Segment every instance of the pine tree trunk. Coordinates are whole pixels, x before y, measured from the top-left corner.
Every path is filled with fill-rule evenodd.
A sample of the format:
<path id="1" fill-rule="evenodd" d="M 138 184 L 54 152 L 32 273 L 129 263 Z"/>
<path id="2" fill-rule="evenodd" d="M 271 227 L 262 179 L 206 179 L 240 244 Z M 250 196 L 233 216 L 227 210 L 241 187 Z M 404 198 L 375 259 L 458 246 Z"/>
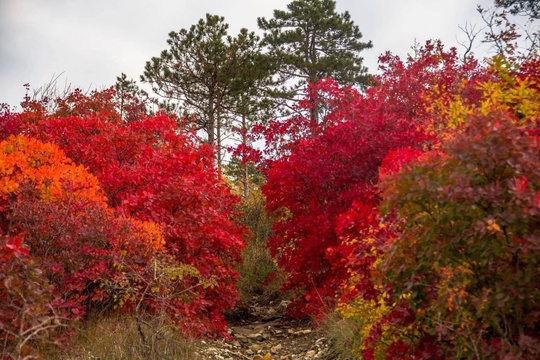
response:
<path id="1" fill-rule="evenodd" d="M 319 108 L 317 100 L 318 93 L 314 89 L 310 88 L 309 93 L 310 102 L 312 103 L 312 107 L 310 111 L 310 120 L 312 133 L 314 132 L 317 127 L 319 123 Z"/>
<path id="2" fill-rule="evenodd" d="M 249 195 L 248 178 L 248 164 L 244 160 L 243 165 L 243 191 L 244 199 L 247 199 Z M 246 115 L 242 113 L 242 144 L 244 145 L 244 149 L 247 144 L 247 135 L 246 130 L 247 132 Z"/>
<path id="3" fill-rule="evenodd" d="M 216 123 L 216 144 L 217 160 L 217 164 L 218 170 L 222 171 L 221 170 L 222 164 L 222 157 L 221 148 L 222 150 L 221 141 L 221 117 L 218 109 Z"/>

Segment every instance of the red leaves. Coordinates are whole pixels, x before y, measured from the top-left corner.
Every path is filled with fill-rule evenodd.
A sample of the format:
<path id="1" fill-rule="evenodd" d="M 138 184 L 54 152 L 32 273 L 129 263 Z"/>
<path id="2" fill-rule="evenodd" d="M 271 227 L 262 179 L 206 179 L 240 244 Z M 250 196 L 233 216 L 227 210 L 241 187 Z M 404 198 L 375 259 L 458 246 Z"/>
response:
<path id="1" fill-rule="evenodd" d="M 420 339 L 407 339 L 407 335 L 415 334 L 416 328 L 402 331 L 414 322 L 416 314 L 405 300 L 403 306 L 397 306 L 393 286 L 380 277 L 379 265 L 399 234 L 400 220 L 389 210 L 383 219 L 378 209 L 380 204 L 378 185 L 383 178 L 386 186 L 392 186 L 392 181 L 409 164 L 424 161 L 422 154 L 440 146 L 442 139 L 448 138 L 451 119 L 449 104 L 457 98 L 465 104 L 475 103 L 483 93 L 476 87 L 479 80 L 488 77 L 475 60 L 463 64 L 458 58 L 455 49 L 446 52 L 440 43 L 429 42 L 405 61 L 389 54 L 381 57 L 382 75 L 377 77 L 377 84 L 360 94 L 349 88 L 342 88 L 329 79 L 309 86 L 306 99 L 299 104 L 299 109 L 309 115 L 297 115 L 283 122 L 272 122 L 261 132 L 265 135 L 267 156 L 273 160 L 267 162 L 267 184 L 262 188 L 267 198 L 267 206 L 277 217 L 269 248 L 289 276 L 285 289 L 292 290 L 297 297 L 292 309 L 296 315 L 317 315 L 338 298 L 345 301 L 358 296 L 373 304 L 384 300 L 391 314 L 372 324 L 364 324 L 363 332 L 372 328 L 363 355 L 367 358 L 376 356 L 374 348 L 380 346 L 381 341 L 389 342 L 387 357 L 392 358 L 444 358 L 437 340 L 419 332 Z M 393 263 L 395 268 L 403 271 L 428 254 L 411 238 L 407 238 L 401 263 Z M 324 109 L 324 120 L 317 124 L 312 123 L 309 114 L 312 109 Z M 403 280 L 409 289 L 433 277 L 414 277 Z M 418 298 L 434 298 L 437 288 L 430 287 L 419 293 Z M 429 179 L 423 180 L 430 187 Z M 383 328 L 387 326 L 383 340 Z"/>
<path id="2" fill-rule="evenodd" d="M 132 311 L 141 300 L 152 310 L 157 299 L 168 302 L 166 307 L 185 331 L 194 336 L 225 334 L 224 311 L 234 305 L 237 298 L 236 281 L 238 275 L 233 269 L 239 259 L 243 245 L 243 228 L 233 221 L 238 199 L 232 195 L 214 166 L 214 154 L 209 146 L 195 144 L 181 132 L 174 120 L 162 114 L 124 123 L 118 113 L 112 89 L 86 95 L 77 90 L 65 98 L 54 100 L 57 105 L 55 114 L 47 113 L 45 105 L 29 101 L 20 123 L 25 132 L 39 139 L 56 144 L 78 165 L 77 172 L 89 171 L 96 176 L 106 196 L 108 205 L 94 206 L 84 181 L 63 181 L 59 191 L 68 194 L 86 194 L 84 198 L 67 201 L 67 196 L 54 203 L 41 202 L 31 194 L 13 205 L 7 204 L 3 210 L 12 210 L 13 214 L 0 217 L 0 224 L 13 224 L 20 230 L 29 233 L 30 254 L 39 258 L 45 273 L 58 290 L 62 289 L 65 309 L 74 309 L 82 316 L 87 305 L 111 301 L 110 295 L 121 301 L 125 311 Z M 51 172 L 38 167 L 35 173 L 38 180 L 54 175 L 57 158 L 52 158 Z M 10 190 L 11 183 L 5 183 L 5 189 Z"/>
<path id="3" fill-rule="evenodd" d="M 174 121 L 162 114 L 136 122 L 126 123 L 112 123 L 97 117 L 54 119 L 40 123 L 34 130 L 35 135 L 60 144 L 70 156 L 88 167 L 91 172 L 97 175 L 107 194 L 110 204 L 118 211 L 138 219 L 158 223 L 163 230 L 167 252 L 180 262 L 192 265 L 198 270 L 201 284 L 208 282 L 220 284 L 212 287 L 195 286 L 195 293 L 205 295 L 205 301 L 195 298 L 195 302 L 200 302 L 198 311 L 201 323 L 198 329 L 204 332 L 224 332 L 224 327 L 214 328 L 214 324 L 222 324 L 223 317 L 218 314 L 211 324 L 207 317 L 213 309 L 224 310 L 233 305 L 237 295 L 235 285 L 237 274 L 231 269 L 239 259 L 243 243 L 241 239 L 242 228 L 230 220 L 236 201 L 220 178 L 213 164 L 213 154 L 207 146 L 196 146 L 187 138 L 178 132 Z M 177 302 L 175 307 L 193 306 Z"/>
<path id="4" fill-rule="evenodd" d="M 21 358 L 23 354 L 27 355 L 32 354 L 30 348 L 32 340 L 46 339 L 55 329 L 65 325 L 65 320 L 59 313 L 60 307 L 56 305 L 52 297 L 52 290 L 34 258 L 28 255 L 28 250 L 22 243 L 22 236 L 1 236 L 0 241 L 0 333 L 4 339 L 2 351 L 5 358 Z M 57 343 L 61 343 L 59 338 Z"/>
<path id="5" fill-rule="evenodd" d="M 5 247 L 10 250 L 12 251 L 9 253 L 3 254 L 3 258 L 6 260 L 14 256 L 16 257 L 20 257 L 25 256 L 29 254 L 29 250 L 26 248 L 22 246 L 22 239 L 20 236 L 8 237 L 7 240 Z"/>
<path id="6" fill-rule="evenodd" d="M 387 156 L 384 159 L 380 167 L 379 172 L 379 179 L 383 179 L 394 174 L 399 173 L 404 165 L 417 158 L 422 154 L 422 151 L 412 148 L 408 147 L 389 151 Z"/>
<path id="7" fill-rule="evenodd" d="M 269 248 L 290 276 L 285 288 L 308 293 L 296 303 L 297 316 L 322 311 L 324 303 L 332 304 L 339 286 L 350 277 L 348 271 L 363 249 L 368 251 L 374 244 L 363 247 L 363 236 L 367 236 L 369 229 L 378 224 L 378 195 L 374 185 L 378 179 L 379 166 L 390 150 L 396 147 L 413 146 L 417 140 L 416 130 L 404 122 L 396 122 L 393 117 L 386 118 L 380 115 L 358 110 L 371 108 L 370 101 L 351 89 L 338 87 L 334 82 L 328 80 L 311 86 L 316 87 L 328 111 L 319 129 L 314 129 L 305 118 L 301 123 L 296 116 L 287 124 L 303 124 L 311 127 L 304 131 L 310 134 L 308 138 L 293 141 L 280 151 L 286 150 L 285 156 L 270 162 L 267 174 L 268 180 L 263 190 L 267 198 L 268 209 L 283 214 L 274 225 L 275 236 L 270 239 Z M 285 128 L 280 125 L 276 128 L 271 122 L 268 132 L 280 133 Z M 364 272 L 370 273 L 370 266 L 363 263 Z"/>

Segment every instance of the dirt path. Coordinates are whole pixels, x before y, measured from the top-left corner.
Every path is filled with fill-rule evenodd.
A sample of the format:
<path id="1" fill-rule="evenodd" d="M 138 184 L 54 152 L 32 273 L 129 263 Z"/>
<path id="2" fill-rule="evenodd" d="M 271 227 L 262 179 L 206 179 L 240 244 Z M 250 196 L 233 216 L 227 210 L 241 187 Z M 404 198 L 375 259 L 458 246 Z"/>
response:
<path id="1" fill-rule="evenodd" d="M 198 359 L 203 360 L 276 360 L 280 359 L 293 360 L 309 360 L 313 359 L 332 360 L 337 360 L 337 356 L 333 355 L 329 344 L 321 330 L 314 329 L 308 321 L 294 321 L 287 317 L 285 312 L 286 302 L 264 304 L 254 299 L 248 308 L 237 312 L 234 317 L 229 320 L 229 328 L 232 340 L 203 341 L 199 344 Z"/>

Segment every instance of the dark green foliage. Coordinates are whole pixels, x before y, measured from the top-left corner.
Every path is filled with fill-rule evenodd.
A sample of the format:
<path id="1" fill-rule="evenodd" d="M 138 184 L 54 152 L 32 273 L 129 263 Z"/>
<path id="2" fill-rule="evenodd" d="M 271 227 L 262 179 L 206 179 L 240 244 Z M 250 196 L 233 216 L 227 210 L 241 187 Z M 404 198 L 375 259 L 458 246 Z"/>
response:
<path id="1" fill-rule="evenodd" d="M 153 57 L 146 65 L 142 81 L 151 83 L 154 92 L 167 99 L 178 101 L 184 116 L 191 121 L 194 130 L 204 130 L 207 142 L 218 146 L 218 163 L 220 163 L 221 139 L 231 131 L 231 118 L 240 115 L 252 115 L 254 104 L 254 90 L 260 87 L 259 83 L 269 77 L 269 61 L 259 52 L 259 37 L 243 28 L 237 37 L 228 36 L 228 26 L 223 17 L 207 14 L 205 19 L 201 19 L 189 29 L 183 29 L 178 32 L 171 32 L 167 41 L 171 48 L 163 51 L 159 57 Z"/>
<path id="2" fill-rule="evenodd" d="M 128 79 L 126 74 L 122 73 L 121 76 L 118 76 L 114 87 L 116 94 L 116 100 L 118 104 L 118 110 L 123 121 L 127 122 L 140 121 L 144 115 L 150 112 L 151 105 L 156 103 L 155 99 L 151 99 L 148 93 L 140 88 L 133 79 Z"/>
<path id="3" fill-rule="evenodd" d="M 496 6 L 505 8 L 510 10 L 511 14 L 524 14 L 529 16 L 534 19 L 540 19 L 540 2 L 537 0 L 495 0 Z"/>
<path id="4" fill-rule="evenodd" d="M 307 81 L 313 82 L 325 78 L 332 78 L 341 84 L 366 85 L 369 81 L 367 70 L 362 63 L 361 51 L 372 47 L 371 42 L 361 42 L 362 35 L 357 25 L 354 24 L 348 12 L 340 14 L 336 12 L 336 3 L 332 0 L 294 0 L 287 7 L 289 11 L 275 10 L 273 19 L 258 18 L 258 26 L 265 31 L 263 42 L 269 49 L 271 54 L 280 65 L 279 74 L 283 80 L 299 79 L 295 88 L 304 86 Z"/>

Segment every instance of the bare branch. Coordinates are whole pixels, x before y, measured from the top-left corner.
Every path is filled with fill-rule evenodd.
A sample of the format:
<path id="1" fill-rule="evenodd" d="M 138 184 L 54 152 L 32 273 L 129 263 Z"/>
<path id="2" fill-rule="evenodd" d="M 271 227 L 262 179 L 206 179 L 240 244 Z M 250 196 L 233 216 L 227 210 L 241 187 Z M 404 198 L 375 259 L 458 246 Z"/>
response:
<path id="1" fill-rule="evenodd" d="M 463 63 L 466 63 L 468 55 L 471 53 L 475 40 L 478 35 L 484 28 L 476 30 L 476 25 L 473 25 L 467 21 L 464 26 L 459 25 L 458 28 L 467 36 L 467 40 L 462 42 L 458 40 L 458 43 L 465 48 L 462 58 Z"/>

